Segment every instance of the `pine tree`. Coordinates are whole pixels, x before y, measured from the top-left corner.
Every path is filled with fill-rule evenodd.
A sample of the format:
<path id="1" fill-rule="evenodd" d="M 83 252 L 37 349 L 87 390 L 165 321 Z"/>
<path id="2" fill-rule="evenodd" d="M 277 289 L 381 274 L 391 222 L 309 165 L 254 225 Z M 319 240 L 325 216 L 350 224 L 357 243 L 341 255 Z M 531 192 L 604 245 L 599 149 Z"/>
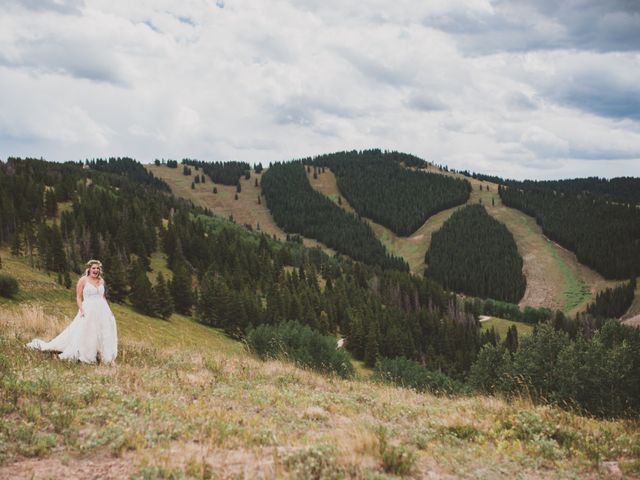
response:
<path id="1" fill-rule="evenodd" d="M 114 254 L 105 261 L 105 280 L 107 287 L 107 293 L 109 300 L 118 303 L 123 303 L 128 293 L 127 278 L 124 266 L 118 254 Z"/>
<path id="2" fill-rule="evenodd" d="M 202 279 L 197 300 L 196 313 L 199 321 L 205 324 L 213 326 L 218 324 L 218 318 L 216 310 L 215 297 L 215 274 L 211 269 L 205 273 Z"/>
<path id="3" fill-rule="evenodd" d="M 518 333 L 517 329 L 515 325 L 511 325 L 508 330 L 506 338 L 504 344 L 505 348 L 512 353 L 516 352 L 518 348 Z"/>
<path id="4" fill-rule="evenodd" d="M 161 318 L 166 320 L 170 318 L 174 310 L 173 301 L 167 285 L 161 272 L 158 272 L 157 277 L 156 284 L 153 289 L 156 302 L 155 311 Z"/>
<path id="5" fill-rule="evenodd" d="M 156 316 L 155 306 L 156 304 L 155 293 L 151 284 L 147 277 L 146 272 L 139 268 L 137 270 L 137 275 L 133 283 L 129 298 L 135 310 L 146 315 L 152 316 Z"/>
<path id="6" fill-rule="evenodd" d="M 22 243 L 19 232 L 18 231 L 14 232 L 14 233 L 10 251 L 13 256 L 20 256 L 22 253 L 23 248 Z"/>
<path id="7" fill-rule="evenodd" d="M 191 309 L 194 302 L 193 297 L 192 280 L 191 275 L 186 264 L 184 262 L 178 261 L 174 267 L 173 272 L 173 279 L 170 285 L 170 290 L 173 300 L 176 313 L 177 312 L 184 315 L 191 315 Z"/>
<path id="8" fill-rule="evenodd" d="M 370 327 L 366 335 L 365 339 L 364 358 L 364 362 L 366 366 L 370 367 L 374 366 L 378 356 L 379 350 L 379 329 L 377 324 L 374 320 L 368 327 Z"/>
<path id="9" fill-rule="evenodd" d="M 47 217 L 52 218 L 56 216 L 58 210 L 55 192 L 53 189 L 47 189 L 45 193 L 45 213 Z"/>
<path id="10" fill-rule="evenodd" d="M 64 250 L 64 246 L 60 230 L 57 224 L 54 224 L 50 231 L 50 247 L 47 268 L 52 271 L 59 272 L 64 272 L 68 270 L 66 255 Z"/>

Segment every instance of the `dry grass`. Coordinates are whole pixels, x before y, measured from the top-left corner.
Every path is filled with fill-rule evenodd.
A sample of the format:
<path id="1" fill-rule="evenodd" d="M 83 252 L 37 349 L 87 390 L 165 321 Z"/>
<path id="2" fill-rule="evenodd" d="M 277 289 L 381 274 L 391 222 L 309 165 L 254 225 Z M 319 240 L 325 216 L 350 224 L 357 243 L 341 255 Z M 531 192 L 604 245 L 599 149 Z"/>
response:
<path id="1" fill-rule="evenodd" d="M 219 184 L 215 184 L 218 194 L 213 194 L 213 188 L 214 184 L 207 175 L 205 183 L 195 184 L 195 188 L 191 189 L 191 184 L 196 173 L 202 175 L 202 170 L 196 171 L 192 167 L 192 176 L 183 175 L 181 165 L 176 170 L 165 166 L 145 165 L 147 169 L 157 177 L 165 181 L 171 188 L 175 195 L 191 200 L 196 205 L 210 209 L 217 215 L 226 219 L 232 218 L 238 225 L 248 225 L 263 232 L 282 240 L 286 237 L 286 233 L 275 223 L 268 209 L 264 197 L 258 204 L 258 197 L 261 193 L 261 186 L 255 187 L 255 179 L 260 184 L 262 176 L 266 170 L 259 174 L 252 170 L 250 179 L 240 178 L 241 191 L 238 195 L 238 200 L 235 199 L 236 187 Z M 309 247 L 321 246 L 325 251 L 334 252 L 315 240 L 304 238 L 303 243 Z"/>
<path id="2" fill-rule="evenodd" d="M 66 326 L 71 321 L 67 316 L 46 314 L 42 305 L 36 304 L 26 304 L 19 307 L 3 309 L 0 315 L 0 329 L 7 335 L 18 335 L 33 338 L 44 338 L 48 339 L 52 338 Z"/>
<path id="3" fill-rule="evenodd" d="M 51 355 L 24 349 L 23 344 L 36 332 L 59 325 L 58 320 L 34 305 L 23 305 L 4 319 L 0 335 L 0 408 L 3 414 L 0 426 L 0 478 L 59 478 L 66 475 L 85 478 L 391 478 L 400 473 L 409 478 L 606 478 L 605 461 L 614 461 L 631 477 L 638 474 L 640 433 L 635 422 L 594 420 L 550 407 L 537 407 L 522 398 L 508 403 L 496 398 L 479 397 L 459 398 L 437 397 L 366 381 L 351 381 L 320 375 L 279 361 L 261 362 L 244 353 L 233 354 L 201 344 L 185 344 L 159 330 L 148 330 L 143 340 L 128 333 L 121 334 L 121 355 L 114 366 L 91 366 L 62 362 Z M 128 332 L 129 315 L 120 317 L 121 332 Z M 199 334 L 216 336 L 218 332 L 208 329 Z"/>

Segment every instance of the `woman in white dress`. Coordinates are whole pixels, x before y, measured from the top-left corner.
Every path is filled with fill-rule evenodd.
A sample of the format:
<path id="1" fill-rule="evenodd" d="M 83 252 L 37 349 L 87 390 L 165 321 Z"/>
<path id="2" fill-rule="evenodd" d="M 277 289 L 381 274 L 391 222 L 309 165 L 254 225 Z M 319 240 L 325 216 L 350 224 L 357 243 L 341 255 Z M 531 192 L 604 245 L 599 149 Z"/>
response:
<path id="1" fill-rule="evenodd" d="M 90 260 L 84 275 L 79 279 L 76 289 L 76 298 L 78 306 L 78 313 L 69 326 L 57 336 L 49 342 L 34 338 L 27 346 L 38 350 L 59 352 L 59 358 L 69 360 L 77 360 L 87 363 L 112 363 L 117 355 L 117 329 L 115 319 L 105 298 L 105 284 L 102 275 L 102 263 L 97 260 Z"/>

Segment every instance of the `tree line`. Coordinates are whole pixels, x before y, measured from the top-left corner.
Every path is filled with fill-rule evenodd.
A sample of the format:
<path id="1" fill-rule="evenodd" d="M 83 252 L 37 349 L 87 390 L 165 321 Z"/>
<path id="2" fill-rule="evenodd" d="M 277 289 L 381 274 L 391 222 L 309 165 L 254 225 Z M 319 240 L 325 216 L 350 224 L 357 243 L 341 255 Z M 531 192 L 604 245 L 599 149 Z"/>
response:
<path id="1" fill-rule="evenodd" d="M 441 211 L 464 203 L 468 200 L 471 188 L 469 182 L 447 176 L 405 168 L 405 166 L 423 166 L 425 162 L 413 156 L 396 152 L 383 152 L 379 150 L 366 150 L 362 151 L 339 152 L 302 161 L 317 167 L 328 167 L 335 173 L 340 191 L 358 214 L 385 226 L 400 236 L 408 236 L 417 230 L 431 216 Z"/>
<path id="2" fill-rule="evenodd" d="M 618 177 L 609 179 L 596 177 L 554 180 L 525 180 L 521 181 L 506 179 L 500 177 L 466 172 L 471 177 L 515 188 L 530 190 L 541 190 L 552 191 L 603 199 L 610 202 L 640 205 L 640 177 Z"/>
<path id="3" fill-rule="evenodd" d="M 440 230 L 433 233 L 430 246 L 425 257 L 426 267 L 425 274 L 441 283 L 447 289 L 483 298 L 492 298 L 513 303 L 517 303 L 523 297 L 526 287 L 526 279 L 522 272 L 523 261 L 519 254 L 513 236 L 506 227 L 488 214 L 484 206 L 476 204 L 464 207 L 456 211 L 443 225 Z"/>
<path id="4" fill-rule="evenodd" d="M 634 299 L 636 287 L 636 278 L 634 277 L 628 282 L 613 288 L 608 288 L 600 292 L 596 296 L 595 301 L 589 304 L 586 309 L 587 313 L 595 317 L 606 318 L 619 318 L 623 316 L 631 306 Z"/>
<path id="5" fill-rule="evenodd" d="M 579 261 L 589 266 L 608 279 L 621 279 L 630 278 L 640 272 L 640 210 L 633 205 L 617 204 L 609 202 L 601 198 L 584 197 L 571 193 L 556 192 L 551 190 L 532 190 L 501 186 L 498 193 L 506 206 L 518 209 L 535 218 L 545 235 L 575 253 Z"/>
<path id="6" fill-rule="evenodd" d="M 266 198 L 268 207 L 277 223 L 283 230 L 319 240 L 327 246 L 356 260 L 386 268 L 408 270 L 408 266 L 403 259 L 389 254 L 383 245 L 375 236 L 370 226 L 356 216 L 341 209 L 323 195 L 312 188 L 307 179 L 303 165 L 299 160 L 286 163 L 274 163 L 262 177 L 262 191 Z"/>
<path id="7" fill-rule="evenodd" d="M 248 163 L 236 161 L 220 162 L 207 162 L 199 160 L 185 158 L 181 161 L 185 165 L 201 168 L 203 172 L 211 178 L 212 182 L 231 186 L 236 185 L 241 177 L 250 178 L 251 167 Z"/>

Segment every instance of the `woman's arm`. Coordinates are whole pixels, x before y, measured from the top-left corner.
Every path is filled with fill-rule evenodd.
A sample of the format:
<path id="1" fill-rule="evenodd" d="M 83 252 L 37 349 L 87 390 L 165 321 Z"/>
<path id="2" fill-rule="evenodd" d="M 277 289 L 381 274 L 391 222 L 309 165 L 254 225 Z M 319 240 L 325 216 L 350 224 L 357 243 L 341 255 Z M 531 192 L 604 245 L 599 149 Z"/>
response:
<path id="1" fill-rule="evenodd" d="M 79 280 L 77 284 L 76 291 L 76 300 L 78 307 L 79 312 L 81 316 L 84 316 L 84 311 L 82 307 L 83 295 L 83 291 L 85 279 L 83 275 Z"/>

